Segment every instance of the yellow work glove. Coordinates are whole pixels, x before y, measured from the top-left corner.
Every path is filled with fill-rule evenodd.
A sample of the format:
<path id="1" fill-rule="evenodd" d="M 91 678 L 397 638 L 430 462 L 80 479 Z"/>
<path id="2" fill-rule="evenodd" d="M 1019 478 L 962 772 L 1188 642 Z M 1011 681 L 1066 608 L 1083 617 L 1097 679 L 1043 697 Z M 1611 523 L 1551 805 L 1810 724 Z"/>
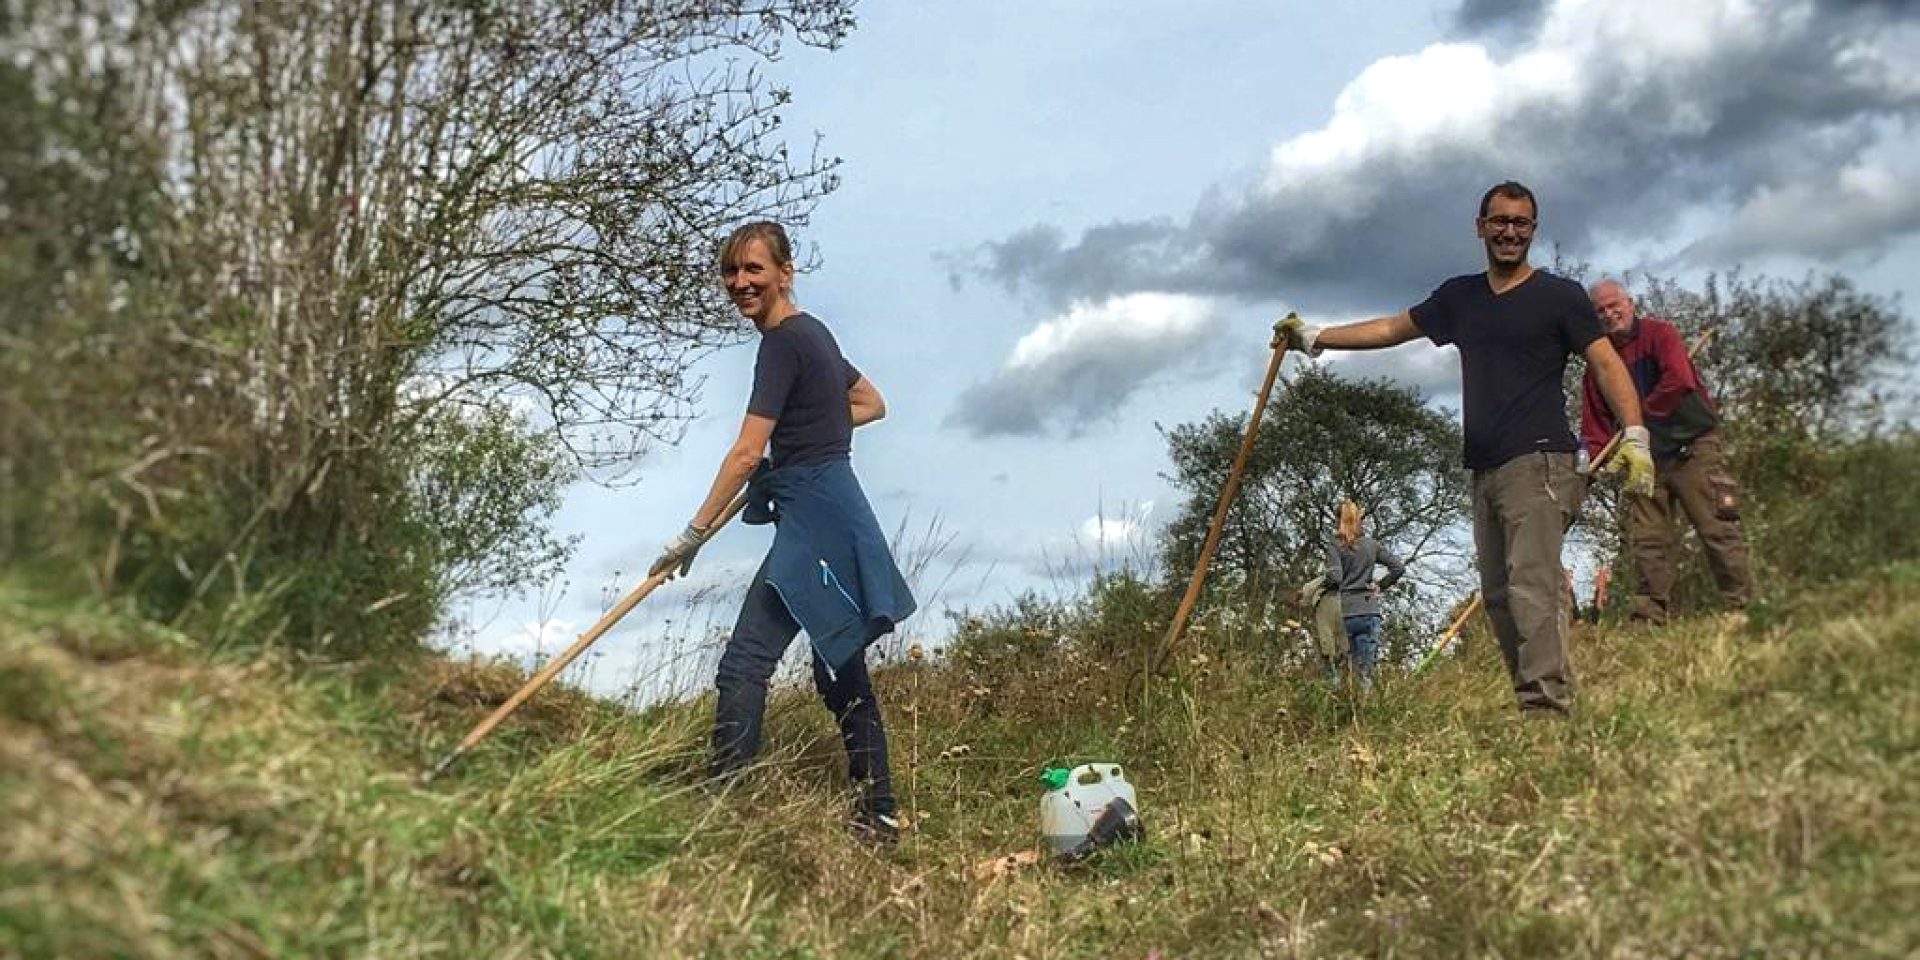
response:
<path id="1" fill-rule="evenodd" d="M 1623 432 L 1623 441 L 1603 472 L 1623 475 L 1623 489 L 1627 494 L 1650 497 L 1655 494 L 1655 470 L 1650 450 L 1650 436 L 1645 426 L 1628 426 Z"/>
<path id="2" fill-rule="evenodd" d="M 1286 342 L 1288 349 L 1304 353 L 1310 357 L 1318 357 L 1322 351 L 1317 345 L 1317 339 L 1321 332 L 1321 327 L 1310 325 L 1293 313 L 1274 324 L 1275 337 Z"/>

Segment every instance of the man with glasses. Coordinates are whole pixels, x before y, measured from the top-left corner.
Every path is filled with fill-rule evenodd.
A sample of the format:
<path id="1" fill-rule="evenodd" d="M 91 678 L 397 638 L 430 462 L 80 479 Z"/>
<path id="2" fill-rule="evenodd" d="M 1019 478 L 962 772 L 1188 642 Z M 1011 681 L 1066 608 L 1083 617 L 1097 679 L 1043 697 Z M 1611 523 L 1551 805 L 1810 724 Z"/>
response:
<path id="1" fill-rule="evenodd" d="M 1531 267 L 1527 257 L 1538 220 L 1538 203 L 1527 187 L 1509 180 L 1486 191 L 1475 226 L 1485 249 L 1486 271 L 1448 279 L 1418 306 L 1392 316 L 1321 329 L 1293 318 L 1276 326 L 1292 348 L 1317 356 L 1323 349 L 1364 350 L 1387 348 L 1424 336 L 1438 346 L 1456 345 L 1461 359 L 1466 467 L 1472 472 L 1474 535 L 1483 599 L 1523 714 L 1561 715 L 1571 708 L 1575 683 L 1566 648 L 1570 613 L 1562 580 L 1561 551 L 1564 533 L 1580 508 L 1587 487 L 1576 466 L 1577 443 L 1567 421 L 1563 377 L 1568 354 L 1582 353 L 1602 395 L 1624 428 L 1624 442 L 1613 468 L 1625 470 L 1628 488 L 1651 492 L 1654 480 L 1648 435 L 1629 374 L 1601 328 L 1591 301 L 1580 284 Z"/>

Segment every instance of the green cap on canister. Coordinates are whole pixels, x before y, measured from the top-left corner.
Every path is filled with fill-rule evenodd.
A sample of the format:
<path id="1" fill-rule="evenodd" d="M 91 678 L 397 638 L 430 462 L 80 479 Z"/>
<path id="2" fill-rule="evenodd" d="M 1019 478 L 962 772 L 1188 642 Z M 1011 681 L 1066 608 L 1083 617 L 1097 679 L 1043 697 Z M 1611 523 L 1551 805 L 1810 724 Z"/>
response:
<path id="1" fill-rule="evenodd" d="M 1065 787 L 1069 781 L 1070 771 L 1065 768 L 1046 768 L 1040 775 L 1040 780 L 1051 790 L 1058 790 Z"/>

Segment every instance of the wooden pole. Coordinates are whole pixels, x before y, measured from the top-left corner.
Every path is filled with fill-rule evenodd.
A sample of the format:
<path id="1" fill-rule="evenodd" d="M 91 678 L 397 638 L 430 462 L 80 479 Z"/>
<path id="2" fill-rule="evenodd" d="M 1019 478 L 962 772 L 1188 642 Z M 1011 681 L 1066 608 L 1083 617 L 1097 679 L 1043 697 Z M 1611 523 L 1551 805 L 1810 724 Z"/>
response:
<path id="1" fill-rule="evenodd" d="M 452 766 L 457 759 L 492 732 L 504 720 L 564 670 L 588 648 L 658 587 L 673 576 L 669 570 L 649 577 L 619 601 L 569 647 L 545 666 L 486 718 L 469 731 L 441 761 L 422 775 L 422 785 L 430 782 Z M 706 534 L 703 544 L 743 509 L 747 499 L 744 491 L 727 508 Z"/>
<path id="2" fill-rule="evenodd" d="M 1436 644 L 1413 669 L 1412 674 L 1417 675 L 1426 669 L 1430 664 L 1464 628 L 1470 617 L 1480 609 L 1480 596 L 1476 590 L 1470 597 L 1467 605 L 1455 619 Z"/>
<path id="3" fill-rule="evenodd" d="M 1288 348 L 1284 337 L 1277 334 L 1272 343 L 1272 354 L 1240 448 L 1230 469 L 1189 584 L 1157 654 L 1151 664 L 1149 673 L 1158 673 L 1163 667 L 1182 634 L 1185 624 L 1197 603 L 1211 558 L 1222 535 L 1225 520 L 1237 492 L 1274 384 Z"/>

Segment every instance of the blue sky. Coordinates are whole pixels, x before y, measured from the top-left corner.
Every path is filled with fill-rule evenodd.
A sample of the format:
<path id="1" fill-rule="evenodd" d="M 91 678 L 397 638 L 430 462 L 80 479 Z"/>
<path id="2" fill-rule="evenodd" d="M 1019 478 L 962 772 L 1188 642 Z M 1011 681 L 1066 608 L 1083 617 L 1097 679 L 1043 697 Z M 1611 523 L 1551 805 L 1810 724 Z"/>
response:
<path id="1" fill-rule="evenodd" d="M 1270 323 L 1290 307 L 1321 323 L 1403 310 L 1448 275 L 1481 268 L 1470 220 L 1481 188 L 1512 176 L 1541 192 L 1543 225 L 1535 260 L 1554 244 L 1606 271 L 1649 270 L 1686 277 L 1736 265 L 1787 276 L 1838 268 L 1879 293 L 1910 295 L 1920 252 L 1920 21 L 1913 4 L 1835 0 L 1622 0 L 1375 2 L 1364 7 L 1244 0 L 910 3 L 863 3 L 858 29 L 838 52 L 791 47 L 767 74 L 795 94 L 786 128 L 844 159 L 844 183 L 795 234 L 822 264 L 798 282 L 798 301 L 833 327 L 847 353 L 888 396 L 889 419 L 856 435 L 855 464 L 884 524 L 937 525 L 949 540 L 919 588 L 932 607 L 907 625 L 908 640 L 945 632 L 940 608 L 1004 603 L 1025 590 L 1069 590 L 1099 558 L 1140 554 L 1174 505 L 1158 428 L 1248 406 L 1265 360 Z M 571 493 L 556 526 L 583 539 L 563 582 L 519 598 L 479 601 L 460 609 L 455 644 L 491 653 L 555 652 L 632 583 L 699 502 L 740 420 L 753 357 L 751 343 L 706 358 L 701 416 L 677 448 L 655 450 L 624 487 L 583 484 Z M 733 528 L 717 536 L 686 581 L 667 586 L 599 645 L 590 685 L 609 692 L 732 617 L 733 598 L 770 540 L 766 529 Z M 1394 376 L 1447 406 L 1458 390 L 1455 354 L 1420 344 L 1334 362 L 1357 374 Z M 698 682 L 706 667 L 696 653 L 671 682 Z"/>

